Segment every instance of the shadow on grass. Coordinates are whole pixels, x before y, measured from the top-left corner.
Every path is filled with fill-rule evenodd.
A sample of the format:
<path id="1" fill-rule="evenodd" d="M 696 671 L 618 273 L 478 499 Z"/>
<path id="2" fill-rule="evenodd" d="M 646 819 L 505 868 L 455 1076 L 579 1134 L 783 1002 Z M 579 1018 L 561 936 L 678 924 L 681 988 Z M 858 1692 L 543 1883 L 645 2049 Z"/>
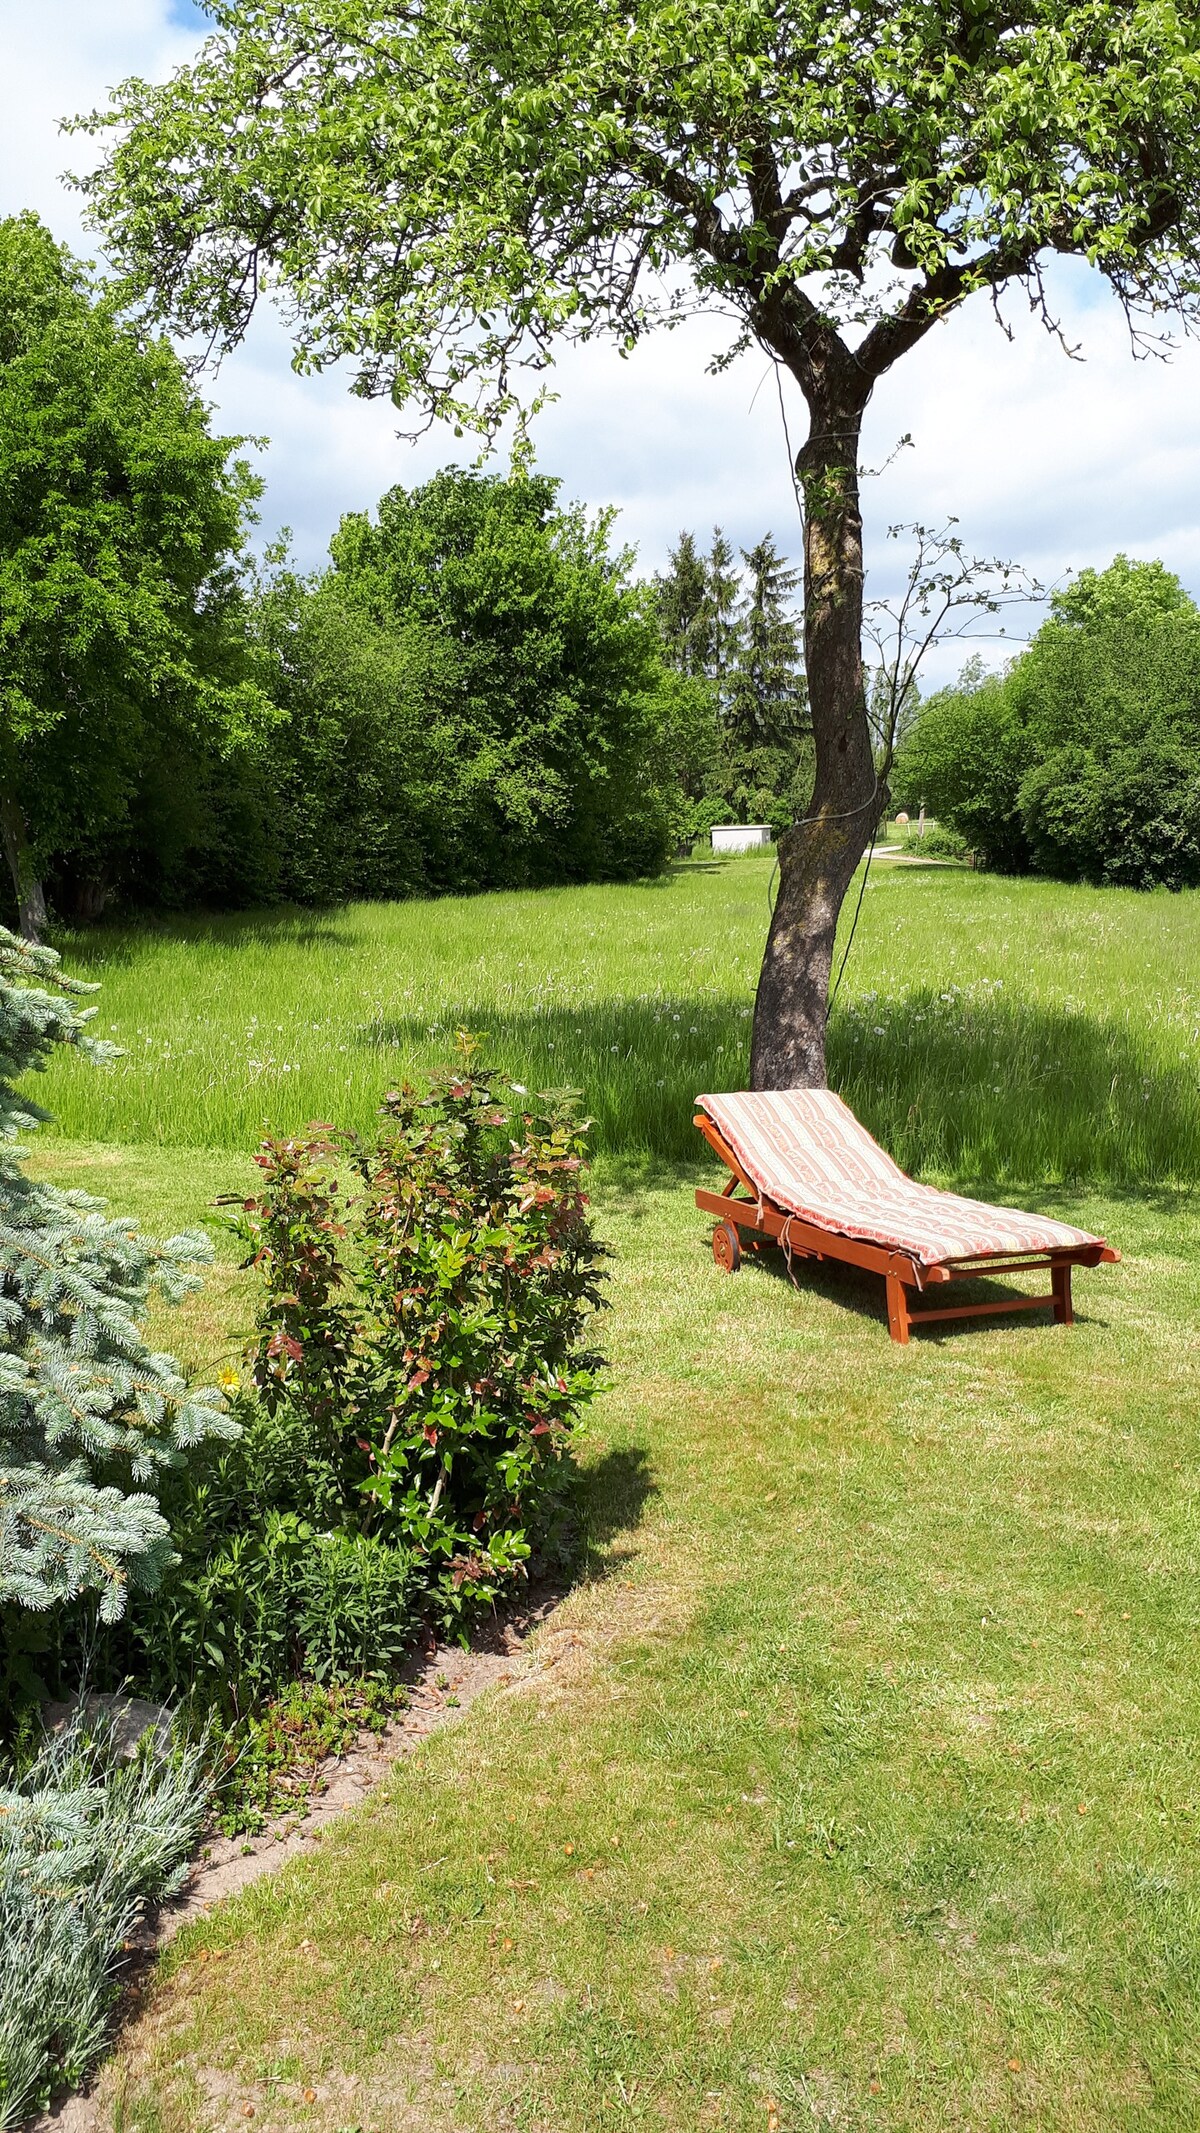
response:
<path id="1" fill-rule="evenodd" d="M 883 1338 L 889 1338 L 884 1278 L 847 1264 L 795 1260 L 790 1276 L 783 1251 L 773 1246 L 744 1252 L 742 1273 L 750 1270 L 793 1287 L 800 1302 L 814 1297 L 878 1324 Z M 1036 1327 L 1054 1324 L 1049 1294 L 1043 1312 L 1034 1314 L 1022 1309 L 992 1318 L 957 1320 L 922 1326 L 923 1305 L 909 1296 L 913 1338 L 923 1343 L 949 1341 L 982 1333 L 989 1325 L 1016 1327 L 1026 1320 Z M 1029 1276 L 1031 1286 L 1023 1288 L 1017 1281 L 998 1276 L 985 1280 L 956 1283 L 950 1296 L 943 1288 L 934 1291 L 929 1307 L 1015 1300 L 1038 1292 L 1050 1282 L 1048 1273 Z M 1080 1282 L 1112 1278 L 1108 1270 L 1078 1270 L 1073 1293 L 1075 1321 L 1103 1325 L 1109 1322 L 1103 1312 L 1088 1308 L 1090 1299 Z"/>
<path id="2" fill-rule="evenodd" d="M 1166 1027 L 1106 1019 L 1088 1009 L 1038 1004 L 986 984 L 939 993 L 928 986 L 836 1004 L 830 1025 L 829 1080 L 903 1169 L 941 1182 L 975 1180 L 992 1197 L 1005 1180 L 1129 1185 L 1190 1182 L 1200 1178 L 1200 1072 Z M 604 1158 L 696 1159 L 699 1149 L 691 1118 L 696 1093 L 747 1087 L 750 1024 L 745 999 L 658 995 L 497 1010 L 497 1001 L 463 1000 L 442 1011 L 442 1030 L 461 1025 L 487 1034 L 489 1052 L 502 1071 L 533 1090 L 576 1088 L 595 1123 L 593 1146 Z M 429 1025 L 419 1016 L 360 1024 L 354 1038 L 364 1050 L 427 1052 Z"/>
<path id="3" fill-rule="evenodd" d="M 441 911 L 489 897 L 534 898 L 587 886 L 626 890 L 667 890 L 690 875 L 721 873 L 728 862 L 705 858 L 672 860 L 657 874 L 600 884 L 549 881 L 544 883 L 491 883 L 476 887 L 441 888 L 432 886 L 392 898 L 349 898 L 346 903 L 316 906 L 285 903 L 256 905 L 235 909 L 193 909 L 176 912 L 148 910 L 85 926 L 55 921 L 50 930 L 50 944 L 68 961 L 93 967 L 132 964 L 143 958 L 147 945 L 157 941 L 237 947 L 249 944 L 330 947 L 358 945 L 376 929 L 349 916 L 355 909 L 385 913 L 387 909 L 437 905 Z"/>
<path id="4" fill-rule="evenodd" d="M 637 1445 L 609 1449 L 599 1461 L 578 1471 L 577 1490 L 583 1545 L 576 1575 L 595 1579 L 612 1575 L 631 1559 L 634 1549 L 613 1545 L 640 1527 L 648 1501 L 659 1493 L 647 1447 Z"/>
<path id="5" fill-rule="evenodd" d="M 232 951 L 252 946 L 325 950 L 360 946 L 364 934 L 342 909 L 321 911 L 299 906 L 280 906 L 247 911 L 149 915 L 133 926 L 127 923 L 74 928 L 55 926 L 49 940 L 72 973 L 138 965 L 157 944 L 227 948 Z"/>

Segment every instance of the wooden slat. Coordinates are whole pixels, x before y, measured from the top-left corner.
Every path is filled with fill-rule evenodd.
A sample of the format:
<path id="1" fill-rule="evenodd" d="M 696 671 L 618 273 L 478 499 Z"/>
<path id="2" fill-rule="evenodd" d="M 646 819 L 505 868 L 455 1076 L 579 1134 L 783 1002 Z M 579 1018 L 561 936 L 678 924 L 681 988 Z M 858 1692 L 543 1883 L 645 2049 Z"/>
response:
<path id="1" fill-rule="evenodd" d="M 1062 1263 L 1060 1255 L 1045 1254 L 1040 1256 L 1016 1260 L 1002 1260 L 998 1258 L 966 1266 L 956 1263 L 945 1269 L 946 1279 L 953 1281 L 965 1281 L 1028 1271 L 1046 1271 L 1061 1263 L 1071 1264 L 1070 1259 Z"/>
<path id="2" fill-rule="evenodd" d="M 838 1260 L 885 1276 L 891 1273 L 913 1288 L 921 1285 L 914 1262 L 903 1255 L 857 1239 L 846 1238 L 786 1213 L 765 1199 L 759 1219 L 759 1203 L 698 1188 L 695 1198 L 699 1209 L 772 1238 L 786 1244 L 797 1257 Z M 947 1278 L 940 1270 L 923 1269 L 924 1280 L 943 1280 Z"/>
<path id="3" fill-rule="evenodd" d="M 929 1310 L 919 1309 L 910 1311 L 910 1322 L 913 1326 L 931 1322 L 1001 1314 L 1020 1311 L 1053 1308 L 1056 1300 L 1052 1293 L 1029 1297 L 1019 1297 L 992 1302 Z"/>

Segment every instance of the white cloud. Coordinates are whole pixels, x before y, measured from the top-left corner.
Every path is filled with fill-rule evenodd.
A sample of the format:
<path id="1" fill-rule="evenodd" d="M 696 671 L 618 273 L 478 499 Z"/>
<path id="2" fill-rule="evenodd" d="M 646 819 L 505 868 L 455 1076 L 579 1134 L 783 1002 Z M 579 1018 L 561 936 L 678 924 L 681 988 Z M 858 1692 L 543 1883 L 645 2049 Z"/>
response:
<path id="1" fill-rule="evenodd" d="M 897 574 L 897 550 L 883 538 L 889 521 L 956 517 L 972 550 L 1017 558 L 1048 581 L 1085 564 L 1104 565 L 1118 548 L 1160 556 L 1200 593 L 1200 353 L 1186 346 L 1168 366 L 1133 362 L 1121 313 L 1082 269 L 1063 269 L 1054 278 L 1069 341 L 1080 340 L 1087 361 L 1073 365 L 1015 297 L 1006 301 L 1015 339 L 1006 341 L 982 298 L 938 329 L 880 385 L 868 424 L 867 457 L 880 464 L 902 432 L 912 432 L 916 445 L 864 491 L 872 582 L 879 589 Z M 705 375 L 705 360 L 721 343 L 719 326 L 695 320 L 646 344 L 627 360 L 602 347 L 565 352 L 554 380 L 559 398 L 540 420 L 539 463 L 562 478 L 566 495 L 620 507 L 619 531 L 655 567 L 682 525 L 706 533 L 716 520 L 747 546 L 768 526 L 793 551 L 798 530 L 774 387 L 763 360 L 749 355 L 717 378 Z M 81 232 L 78 200 L 58 182 L 62 168 L 89 160 L 90 144 L 58 134 L 60 117 L 104 102 L 109 86 L 132 71 L 158 77 L 195 45 L 199 32 L 185 0 L 56 0 L 37 9 L 8 2 L 5 70 L 0 92 L 0 212 L 33 205 L 70 244 L 95 253 Z M 398 440 L 393 410 L 352 400 L 341 376 L 301 379 L 290 370 L 287 339 L 277 323 L 265 318 L 208 389 L 224 428 L 268 434 L 264 528 L 292 525 L 299 559 L 315 565 L 342 510 L 368 507 L 391 482 L 412 482 L 471 449 L 440 432 L 412 447 Z M 952 672 L 962 653 L 947 646 L 932 673 Z M 792 394 L 793 439 L 802 432 L 801 411 Z M 1010 617 L 1015 636 L 1038 620 Z"/>
<path id="2" fill-rule="evenodd" d="M 8 0 L 4 10 L 4 68 L 0 86 L 0 211 L 11 213 L 30 207 L 41 213 L 60 239 L 85 249 L 79 201 L 60 181 L 64 169 L 86 170 L 99 158 L 100 148 L 85 137 L 64 138 L 59 129 L 63 118 L 106 104 L 109 87 L 133 73 L 159 78 L 194 49 L 197 34 L 174 17 L 166 0 L 41 0 Z M 88 252 L 96 251 L 94 239 L 85 241 Z"/>

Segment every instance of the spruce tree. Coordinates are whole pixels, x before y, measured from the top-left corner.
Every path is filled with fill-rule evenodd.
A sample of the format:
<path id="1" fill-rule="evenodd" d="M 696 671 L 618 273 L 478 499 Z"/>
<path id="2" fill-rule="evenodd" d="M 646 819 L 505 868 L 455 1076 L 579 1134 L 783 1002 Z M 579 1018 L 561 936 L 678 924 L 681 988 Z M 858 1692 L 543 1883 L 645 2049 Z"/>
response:
<path id="1" fill-rule="evenodd" d="M 736 660 L 729 692 L 728 722 L 735 745 L 742 747 L 785 747 L 794 742 L 806 725 L 806 693 L 804 684 L 800 618 L 790 603 L 802 576 L 798 569 L 790 568 L 777 550 L 773 537 L 767 533 L 752 549 L 740 551 L 750 580 L 740 608 Z"/>
<path id="2" fill-rule="evenodd" d="M 722 713 L 727 715 L 731 673 L 736 662 L 739 634 L 738 608 L 740 585 L 733 548 L 720 526 L 713 529 L 712 545 L 707 559 L 706 670 L 715 682 Z"/>
<path id="3" fill-rule="evenodd" d="M 699 552 L 694 535 L 686 529 L 679 533 L 677 546 L 668 552 L 669 570 L 655 578 L 660 627 L 670 662 L 677 671 L 693 678 L 706 676 L 709 635 L 708 573 L 705 560 Z"/>
<path id="4" fill-rule="evenodd" d="M 202 1234 L 181 1234 L 160 1245 L 144 1239 L 133 1222 L 108 1215 L 105 1202 L 79 1191 L 61 1191 L 28 1177 L 17 1137 L 48 1117 L 13 1085 L 17 1078 L 44 1066 L 55 1044 L 69 1044 L 98 1063 L 116 1053 L 89 1033 L 95 1009 L 80 1009 L 76 996 L 97 990 L 62 975 L 57 955 L 0 929 L 0 1622 L 23 1609 L 40 1611 L 87 1591 L 97 1592 L 102 1620 L 119 1618 L 130 1584 L 154 1587 L 172 1556 L 168 1531 L 149 1483 L 207 1436 L 237 1434 L 216 1391 L 191 1389 L 173 1358 L 150 1350 L 139 1324 L 153 1288 L 175 1301 L 198 1282 L 197 1264 L 211 1254 Z"/>
<path id="5" fill-rule="evenodd" d="M 676 547 L 669 551 L 669 570 L 655 578 L 659 623 L 669 663 L 680 673 L 712 682 L 723 703 L 738 650 L 740 577 L 735 566 L 735 550 L 720 526 L 716 526 L 708 555 L 702 555 L 693 532 L 681 530 Z"/>

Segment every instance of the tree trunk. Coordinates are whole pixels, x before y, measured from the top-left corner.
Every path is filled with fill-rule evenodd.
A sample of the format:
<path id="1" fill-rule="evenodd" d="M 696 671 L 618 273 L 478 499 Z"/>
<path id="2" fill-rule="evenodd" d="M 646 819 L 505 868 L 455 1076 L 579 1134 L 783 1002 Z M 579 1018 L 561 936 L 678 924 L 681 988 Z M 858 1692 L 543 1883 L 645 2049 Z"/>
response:
<path id="1" fill-rule="evenodd" d="M 42 883 L 36 871 L 23 812 L 15 795 L 10 788 L 0 789 L 0 836 L 11 875 L 18 912 L 18 929 L 23 939 L 39 944 L 48 920 Z"/>
<path id="2" fill-rule="evenodd" d="M 102 918 L 112 893 L 112 885 L 104 868 L 100 867 L 90 872 L 78 875 L 74 883 L 70 906 L 72 917 L 81 924 L 95 924 Z"/>
<path id="3" fill-rule="evenodd" d="M 811 432 L 796 461 L 804 499 L 805 654 L 816 763 L 808 820 L 785 831 L 779 839 L 779 886 L 758 986 L 753 1027 L 750 1080 L 754 1089 L 826 1086 L 825 1040 L 831 967 L 839 912 L 849 884 L 887 800 L 877 781 L 866 708 L 862 655 L 863 569 L 858 459 L 865 393 L 848 380 L 849 388 L 827 400 L 810 398 Z"/>

